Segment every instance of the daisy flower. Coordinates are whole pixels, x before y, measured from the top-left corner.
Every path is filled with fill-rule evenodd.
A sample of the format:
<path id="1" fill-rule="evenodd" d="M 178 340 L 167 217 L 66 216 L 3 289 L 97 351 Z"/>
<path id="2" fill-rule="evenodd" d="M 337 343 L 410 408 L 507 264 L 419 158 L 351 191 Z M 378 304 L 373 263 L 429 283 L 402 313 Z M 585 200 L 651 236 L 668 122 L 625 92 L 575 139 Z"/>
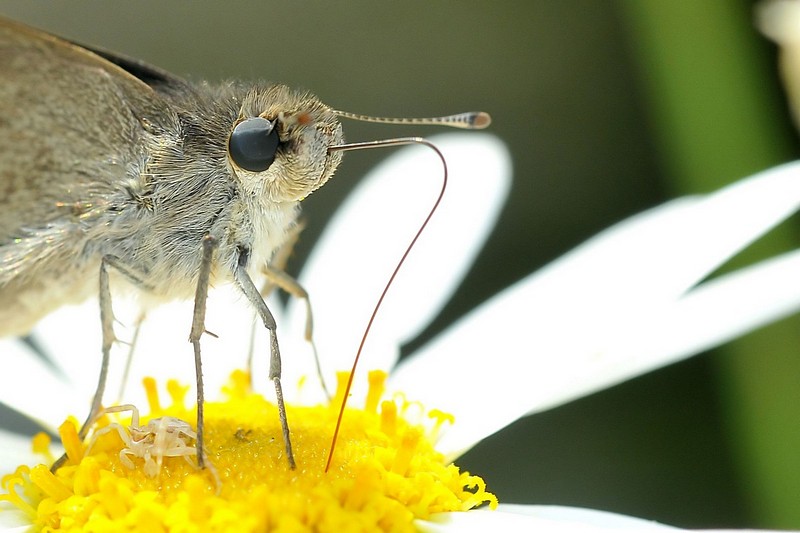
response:
<path id="1" fill-rule="evenodd" d="M 283 378 L 299 468 L 292 472 L 285 463 L 275 411 L 257 391 L 271 398 L 266 376 L 266 336 L 255 337 L 254 393 L 242 372 L 249 349 L 252 314 L 237 293 L 221 286 L 209 296 L 206 326 L 218 336 L 202 339 L 207 398 L 223 389 L 224 402 L 208 402 L 206 452 L 212 468 L 197 472 L 190 457 L 164 457 L 165 447 L 137 452 L 135 439 L 124 440 L 138 429 L 153 437 L 160 429 L 127 419 L 102 419 L 90 452 L 75 439 L 73 423 L 59 428 L 71 461 L 53 476 L 43 467 L 17 470 L 3 481 L 17 510 L 0 512 L 5 524 L 76 525 L 92 523 L 96 530 L 142 528 L 269 529 L 474 531 L 591 528 L 666 528 L 660 524 L 600 511 L 548 506 L 498 504 L 483 480 L 451 464 L 468 448 L 521 417 L 550 408 L 690 356 L 793 312 L 800 306 L 799 253 L 794 252 L 708 280 L 717 267 L 800 208 L 800 164 L 785 165 L 750 177 L 710 195 L 678 199 L 623 221 L 487 301 L 409 357 L 398 363 L 400 345 L 416 336 L 443 308 L 488 236 L 509 189 L 511 164 L 502 142 L 483 134 L 451 134 L 435 139 L 450 164 L 451 178 L 443 204 L 391 289 L 368 340 L 330 472 L 324 473 L 325 460 L 342 388 L 336 372 L 348 368 L 374 303 L 404 246 L 428 208 L 420 199 L 436 196 L 437 160 L 417 147 L 398 152 L 368 176 L 333 219 L 305 265 L 300 281 L 313 298 L 316 341 L 324 379 L 338 395 L 329 403 L 317 381 L 311 349 L 303 340 L 304 305 L 291 300 L 286 308 L 272 299 L 284 355 Z M 1 347 L 14 369 L 0 375 L 0 401 L 48 427 L 87 409 L 96 376 L 100 342 L 96 301 L 54 312 L 35 331 L 45 351 L 55 358 L 51 366 L 20 344 L 6 340 Z M 131 371 L 131 384 L 154 375 L 144 388 L 130 386 L 121 401 L 149 410 L 175 430 L 180 420 L 194 420 L 189 389 L 167 378 L 191 379 L 195 371 L 186 337 L 191 319 L 191 302 L 166 305 L 153 311 L 142 326 Z M 19 464 L 42 463 L 47 446 L 39 436 L 33 453 L 28 438 L 0 433 L 0 470 L 11 474 Z M 117 297 L 113 305 L 122 325 L 136 322 L 136 306 Z M 192 439 L 187 428 L 170 441 L 177 456 Z M 120 344 L 112 355 L 112 371 L 120 374 L 127 348 Z M 119 375 L 110 380 L 106 403 L 111 402 Z M 131 468 L 118 456 L 127 445 Z M 159 390 L 166 382 L 170 400 L 162 401 Z M 280 484 L 265 488 L 264 479 Z"/>

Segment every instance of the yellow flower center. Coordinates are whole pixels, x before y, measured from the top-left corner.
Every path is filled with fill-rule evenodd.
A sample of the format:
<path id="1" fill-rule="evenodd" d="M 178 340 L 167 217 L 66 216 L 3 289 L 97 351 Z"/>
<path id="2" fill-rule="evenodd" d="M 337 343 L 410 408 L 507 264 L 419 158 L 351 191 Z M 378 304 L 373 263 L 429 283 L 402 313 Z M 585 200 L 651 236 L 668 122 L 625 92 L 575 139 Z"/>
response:
<path id="1" fill-rule="evenodd" d="M 187 388 L 168 381 L 171 404 L 162 408 L 154 380 L 145 380 L 151 413 L 137 422 L 121 418 L 122 412 L 104 416 L 85 443 L 78 440 L 75 421 L 67 421 L 59 430 L 69 461 L 53 474 L 45 465 L 21 468 L 1 480 L 5 492 L 0 497 L 26 513 L 32 524 L 43 530 L 72 529 L 98 531 L 142 530 L 163 531 L 267 531 L 324 531 L 415 530 L 414 519 L 427 519 L 432 513 L 469 510 L 486 503 L 494 509 L 498 499 L 485 490 L 485 481 L 444 462 L 444 457 L 433 449 L 433 441 L 444 423 L 452 423 L 452 417 L 436 410 L 425 413 L 420 407 L 399 397 L 382 401 L 385 373 L 373 372 L 364 409 L 347 408 L 329 472 L 324 470 L 344 381 L 330 405 L 311 407 L 287 406 L 297 466 L 290 470 L 285 456 L 276 407 L 250 389 L 247 373 L 234 371 L 229 386 L 223 389 L 225 401 L 206 404 L 205 423 L 206 470 L 197 469 L 192 429 L 183 421 L 196 419 L 195 409 L 184 406 Z M 49 439 L 42 435 L 34 438 L 34 450 L 48 455 Z M 426 413 L 427 421 L 410 420 Z"/>

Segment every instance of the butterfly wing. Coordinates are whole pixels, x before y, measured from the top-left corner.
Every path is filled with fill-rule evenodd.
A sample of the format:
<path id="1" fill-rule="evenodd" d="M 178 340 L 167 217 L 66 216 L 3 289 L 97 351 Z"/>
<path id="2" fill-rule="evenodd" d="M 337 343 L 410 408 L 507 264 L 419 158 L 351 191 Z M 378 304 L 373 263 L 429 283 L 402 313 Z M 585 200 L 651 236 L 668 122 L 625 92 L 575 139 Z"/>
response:
<path id="1" fill-rule="evenodd" d="M 80 299 L 96 285 L 96 276 L 87 276 L 84 272 L 98 268 L 86 249 L 86 230 L 101 217 L 113 212 L 127 181 L 141 172 L 147 158 L 146 130 L 158 129 L 160 117 L 167 116 L 165 105 L 149 84 L 123 68 L 136 66 L 139 72 L 156 82 L 158 71 L 123 59 L 116 63 L 83 47 L 7 19 L 0 19 L 0 334 L 22 333 L 42 315 L 63 302 L 66 293 Z M 162 76 L 160 83 L 172 82 Z"/>

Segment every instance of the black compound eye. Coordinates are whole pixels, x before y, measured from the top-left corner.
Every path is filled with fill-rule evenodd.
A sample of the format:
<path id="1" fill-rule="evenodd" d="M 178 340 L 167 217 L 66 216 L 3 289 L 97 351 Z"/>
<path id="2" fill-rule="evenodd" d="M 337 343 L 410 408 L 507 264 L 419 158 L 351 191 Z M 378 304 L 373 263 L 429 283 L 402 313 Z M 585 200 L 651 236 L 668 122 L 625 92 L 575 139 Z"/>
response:
<path id="1" fill-rule="evenodd" d="M 241 122 L 235 126 L 229 140 L 229 152 L 232 159 L 240 168 L 250 171 L 259 172 L 268 169 L 274 160 L 280 141 L 273 122 L 261 117 L 252 117 Z"/>

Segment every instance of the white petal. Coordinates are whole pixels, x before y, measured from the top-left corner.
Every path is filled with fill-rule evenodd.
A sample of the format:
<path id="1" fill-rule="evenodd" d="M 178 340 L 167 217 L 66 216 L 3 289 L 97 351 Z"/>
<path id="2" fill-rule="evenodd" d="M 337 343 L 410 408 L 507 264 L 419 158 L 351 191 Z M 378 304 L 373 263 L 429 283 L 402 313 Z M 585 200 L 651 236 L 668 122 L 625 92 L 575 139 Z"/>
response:
<path id="1" fill-rule="evenodd" d="M 600 510 L 552 505 L 536 505 L 500 504 L 497 509 L 508 513 L 523 514 L 536 517 L 543 520 L 549 520 L 554 522 L 567 523 L 571 522 L 577 525 L 589 525 L 601 528 L 632 529 L 641 529 L 676 530 L 677 528 L 659 523 L 654 521 Z"/>
<path id="2" fill-rule="evenodd" d="M 44 460 L 43 456 L 33 453 L 32 449 L 31 438 L 3 430 L 0 430 L 0 475 L 4 475 L 15 470 L 17 466 L 24 465 L 34 465 L 41 464 Z"/>
<path id="3" fill-rule="evenodd" d="M 63 397 L 76 409 L 70 413 L 81 419 L 87 414 L 96 388 L 102 360 L 102 345 L 99 306 L 97 298 L 91 298 L 83 304 L 63 307 L 49 315 L 38 324 L 34 331 L 37 340 L 45 351 L 65 373 L 71 390 L 65 392 Z M 133 340 L 136 322 L 141 309 L 134 297 L 119 296 L 115 294 L 112 303 L 115 320 L 114 329 L 119 341 L 113 345 L 110 359 L 109 372 L 103 404 L 109 405 L 119 403 L 122 377 L 130 349 L 129 342 Z M 154 351 L 149 348 L 160 343 L 159 339 L 149 338 L 146 333 L 140 336 L 133 363 L 133 376 L 125 389 L 133 395 L 125 397 L 124 401 L 139 405 L 145 400 L 140 384 L 140 373 L 136 372 L 143 367 L 150 369 L 150 374 L 162 367 L 169 373 L 168 362 L 175 358 L 167 347 L 160 351 Z M 187 325 L 184 332 L 176 332 L 176 336 L 184 340 L 186 356 L 193 372 L 188 374 L 159 374 L 170 377 L 185 377 L 190 383 L 194 382 L 193 362 L 191 348 L 187 341 L 189 329 Z M 164 328 L 172 328 L 181 316 L 176 313 L 161 321 Z M 191 322 L 191 306 L 184 322 Z"/>
<path id="4" fill-rule="evenodd" d="M 96 382 L 100 359 L 99 322 L 99 308 L 96 300 L 84 304 L 63 306 L 40 321 L 31 333 L 32 336 L 56 367 L 44 366 L 40 374 L 34 374 L 38 380 L 48 373 L 67 383 L 73 383 L 76 377 L 82 374 L 91 374 Z M 28 375 L 19 374 L 21 384 L 27 384 Z"/>
<path id="5" fill-rule="evenodd" d="M 0 533 L 29 533 L 31 530 L 31 520 L 21 511 L 19 511 L 8 502 L 0 502 Z"/>
<path id="6" fill-rule="evenodd" d="M 40 321 L 32 333 L 45 352 L 63 372 L 69 382 L 85 402 L 87 410 L 96 387 L 102 358 L 102 348 L 99 303 L 96 298 L 91 298 L 82 304 L 63 306 Z M 133 322 L 132 303 L 127 299 L 114 299 L 114 314 L 123 325 Z M 114 351 L 114 358 L 122 358 L 126 351 L 119 344 Z M 129 339 L 119 324 L 115 326 L 121 340 Z M 79 417 L 84 415 L 75 412 Z"/>
<path id="7" fill-rule="evenodd" d="M 471 313 L 397 369 L 391 377 L 392 385 L 431 406 L 456 414 L 457 425 L 445 433 L 439 447 L 447 453 L 456 454 L 528 412 L 545 409 L 619 381 L 622 369 L 613 377 L 600 371 L 610 366 L 623 366 L 630 378 L 638 372 L 667 364 L 664 354 L 652 349 L 639 354 L 635 363 L 629 359 L 622 365 L 609 346 L 613 339 L 626 335 L 632 322 L 653 321 L 665 312 L 686 290 L 740 248 L 793 212 L 800 203 L 800 165 L 793 164 L 760 174 L 703 199 L 683 199 L 665 205 L 616 225 L 537 273 L 520 282 Z M 747 222 L 734 221 L 737 211 Z M 748 312 L 755 318 L 759 311 L 752 307 Z M 440 382 L 446 375 L 455 385 Z M 726 337 L 737 334 L 729 330 Z"/>
<path id="8" fill-rule="evenodd" d="M 800 309 L 800 286 L 797 282 L 797 274 L 800 270 L 800 250 L 768 260 L 700 285 L 684 297 L 656 313 L 641 317 L 608 340 L 608 344 L 599 346 L 594 384 L 587 383 L 586 393 L 606 387 L 611 383 L 624 380 L 708 349 L 793 313 Z"/>
<path id="9" fill-rule="evenodd" d="M 629 272 L 638 268 L 651 272 L 650 286 L 671 288 L 674 292 L 664 292 L 667 299 L 689 289 L 726 261 L 797 211 L 800 206 L 800 162 L 794 162 L 770 169 L 732 184 L 715 193 L 705 196 L 688 217 L 679 219 L 679 227 L 662 228 L 664 241 L 657 241 L 644 250 L 631 250 L 647 257 L 635 257 L 637 263 L 633 266 L 627 265 Z M 661 235 L 650 235 L 658 240 Z M 648 274 L 639 274 L 646 279 Z"/>
<path id="10" fill-rule="evenodd" d="M 135 299 L 115 296 L 113 306 L 116 321 L 114 330 L 120 340 L 112 349 L 108 380 L 104 404 L 133 403 L 140 406 L 147 405 L 141 383 L 143 377 L 152 376 L 163 379 L 174 378 L 192 387 L 186 398 L 194 398 L 195 370 L 193 351 L 188 339 L 193 313 L 194 302 L 190 300 L 165 303 L 150 310 L 140 332 L 123 398 L 119 397 L 123 373 L 140 308 Z M 80 418 L 88 409 L 97 384 L 101 359 L 101 339 L 98 300 L 91 299 L 80 306 L 65 306 L 47 317 L 38 325 L 34 333 L 43 348 L 62 369 L 73 392 L 64 391 L 71 407 L 81 406 L 74 414 Z M 207 398 L 218 398 L 220 387 L 226 383 L 232 369 L 245 367 L 254 315 L 249 304 L 232 285 L 225 285 L 210 291 L 207 304 L 206 326 L 208 330 L 218 336 L 206 335 L 200 340 Z M 271 305 L 277 320 L 281 320 L 279 306 Z M 256 354 L 256 361 L 269 358 L 267 352 Z M 40 365 L 53 380 L 59 375 Z M 27 380 L 18 380 L 13 383 L 25 384 Z"/>
<path id="11" fill-rule="evenodd" d="M 32 452 L 30 438 L 0 430 L 0 475 L 5 475 L 12 472 L 20 465 L 36 465 L 42 463 L 42 456 L 37 455 Z M 0 532 L 12 531 L 21 532 L 30 530 L 30 519 L 22 512 L 8 502 L 2 501 L 0 505 Z"/>
<path id="12" fill-rule="evenodd" d="M 792 163 L 765 171 L 733 184 L 705 197 L 690 197 L 678 199 L 630 218 L 604 231 L 536 273 L 548 287 L 547 294 L 557 293 L 576 304 L 569 314 L 572 320 L 577 316 L 627 309 L 632 305 L 654 307 L 685 292 L 738 252 L 792 214 L 800 207 L 800 163 Z"/>
<path id="13" fill-rule="evenodd" d="M 188 340 L 192 322 L 194 301 L 188 300 L 167 303 L 156 307 L 149 311 L 141 330 L 135 350 L 125 401 L 137 403 L 144 401 L 141 379 L 147 376 L 178 379 L 182 383 L 191 387 L 186 400 L 194 399 L 196 376 L 193 348 Z M 208 399 L 218 398 L 221 386 L 227 383 L 231 370 L 245 368 L 250 346 L 251 333 L 255 318 L 251 307 L 239 290 L 229 284 L 211 290 L 208 296 L 205 326 L 214 335 L 206 334 L 201 338 L 200 343 L 205 392 Z M 256 361 L 268 359 L 268 351 L 254 353 Z M 275 306 L 271 306 L 276 314 L 280 310 Z M 255 381 L 266 381 L 266 372 L 263 380 Z"/>
<path id="14" fill-rule="evenodd" d="M 492 531 L 544 531 L 548 532 L 601 531 L 627 531 L 676 530 L 676 528 L 637 518 L 601 511 L 587 509 L 551 506 L 500 505 L 496 511 L 480 510 L 457 513 L 443 513 L 432 517 L 430 521 L 416 521 L 419 529 L 426 532 L 471 531 L 479 532 Z"/>
<path id="15" fill-rule="evenodd" d="M 58 376 L 39 358 L 31 355 L 28 348 L 15 339 L 0 340 L 0 351 L 8 365 L 0 375 L 0 401 L 47 428 L 57 427 L 70 414 L 81 413 L 82 405 L 72 392 L 72 388 L 63 377 Z"/>
<path id="16" fill-rule="evenodd" d="M 315 335 L 324 367 L 331 371 L 349 368 L 372 309 L 397 262 L 436 198 L 442 181 L 441 163 L 431 150 L 421 147 L 404 148 L 386 160 L 363 181 L 326 227 L 326 231 L 307 262 L 300 280 L 311 296 L 314 307 Z M 510 177 L 510 158 L 503 144 L 492 136 L 470 133 L 443 135 L 432 139 L 446 156 L 450 172 L 447 192 L 438 210 L 398 275 L 382 307 L 365 350 L 363 368 L 392 368 L 397 356 L 397 348 L 403 340 L 412 337 L 437 314 L 460 281 L 491 230 L 509 189 Z M 293 305 L 290 317 L 294 331 L 302 331 L 305 315 L 301 305 Z M 300 339 L 300 332 L 288 337 Z M 284 371 L 291 373 L 288 362 Z"/>

